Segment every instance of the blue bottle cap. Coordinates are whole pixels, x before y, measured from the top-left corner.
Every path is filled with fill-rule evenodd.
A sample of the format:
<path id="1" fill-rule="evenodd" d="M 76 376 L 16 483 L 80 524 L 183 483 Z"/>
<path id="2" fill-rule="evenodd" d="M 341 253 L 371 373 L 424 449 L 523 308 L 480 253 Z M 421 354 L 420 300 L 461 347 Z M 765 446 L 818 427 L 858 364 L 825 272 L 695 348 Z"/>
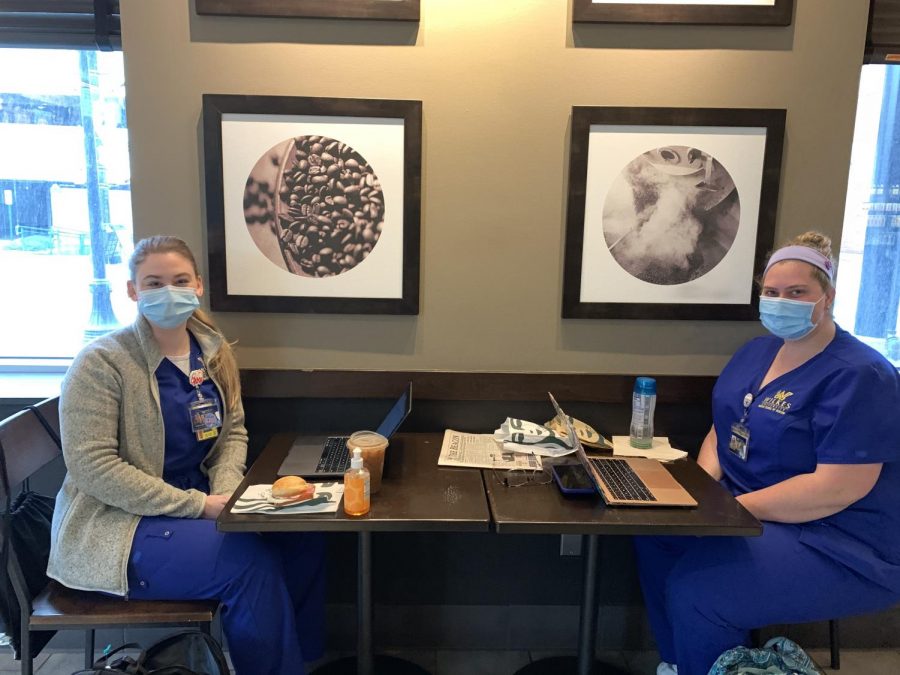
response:
<path id="1" fill-rule="evenodd" d="M 638 377 L 635 382 L 634 393 L 646 395 L 656 395 L 656 382 L 654 378 L 646 377 Z"/>

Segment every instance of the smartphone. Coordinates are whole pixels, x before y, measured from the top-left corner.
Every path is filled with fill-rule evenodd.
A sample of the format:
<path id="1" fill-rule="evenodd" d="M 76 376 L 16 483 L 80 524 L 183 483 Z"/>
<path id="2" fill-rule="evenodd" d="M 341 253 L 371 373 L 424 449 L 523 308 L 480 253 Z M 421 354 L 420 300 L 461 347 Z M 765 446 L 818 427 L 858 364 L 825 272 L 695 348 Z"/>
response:
<path id="1" fill-rule="evenodd" d="M 593 482 L 581 464 L 553 464 L 551 467 L 552 475 L 559 489 L 564 495 L 571 496 L 596 494 L 597 491 Z"/>

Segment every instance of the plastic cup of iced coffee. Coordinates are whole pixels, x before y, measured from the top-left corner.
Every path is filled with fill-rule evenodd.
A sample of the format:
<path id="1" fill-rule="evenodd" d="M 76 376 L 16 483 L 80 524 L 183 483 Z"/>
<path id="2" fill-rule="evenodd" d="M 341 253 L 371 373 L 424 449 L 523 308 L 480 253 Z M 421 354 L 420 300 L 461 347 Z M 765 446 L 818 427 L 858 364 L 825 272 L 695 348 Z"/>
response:
<path id="1" fill-rule="evenodd" d="M 387 438 L 377 432 L 369 431 L 357 431 L 352 434 L 347 442 L 350 453 L 356 448 L 360 448 L 364 465 L 370 473 L 370 493 L 374 494 L 378 492 L 381 486 L 385 452 L 389 443 Z"/>

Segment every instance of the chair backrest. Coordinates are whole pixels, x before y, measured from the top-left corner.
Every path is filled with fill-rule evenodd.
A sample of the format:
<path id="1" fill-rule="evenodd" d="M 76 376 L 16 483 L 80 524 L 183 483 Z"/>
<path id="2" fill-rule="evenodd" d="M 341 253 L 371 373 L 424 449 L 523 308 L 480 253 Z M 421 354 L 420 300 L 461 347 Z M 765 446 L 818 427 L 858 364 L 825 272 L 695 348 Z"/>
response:
<path id="1" fill-rule="evenodd" d="M 58 443 L 59 416 L 58 409 L 58 397 L 41 402 L 32 409 L 26 409 L 0 421 L 0 445 L 1 459 L 5 464 L 9 489 L 13 490 L 36 472 L 61 454 L 61 449 Z M 14 495 L 8 495 L 1 479 L 0 482 L 0 505 Z M 42 418 L 50 428 L 45 428 Z M 56 437 L 50 433 L 55 431 Z"/>
<path id="2" fill-rule="evenodd" d="M 31 640 L 29 636 L 29 621 L 33 610 L 32 601 L 47 584 L 46 567 L 49 554 L 53 499 L 27 491 L 28 479 L 60 455 L 58 399 L 49 399 L 0 421 L 0 509 L 4 513 L 0 525 L 0 542 L 6 579 L 0 578 L 0 613 L 15 654 L 21 656 L 24 651 L 33 656 L 50 639 L 47 635 Z M 16 498 L 20 486 L 25 490 Z"/>
<path id="3" fill-rule="evenodd" d="M 60 433 L 59 397 L 53 397 L 44 400 L 34 405 L 28 407 L 28 409 L 33 410 L 48 433 L 52 436 L 59 446 L 61 446 Z"/>

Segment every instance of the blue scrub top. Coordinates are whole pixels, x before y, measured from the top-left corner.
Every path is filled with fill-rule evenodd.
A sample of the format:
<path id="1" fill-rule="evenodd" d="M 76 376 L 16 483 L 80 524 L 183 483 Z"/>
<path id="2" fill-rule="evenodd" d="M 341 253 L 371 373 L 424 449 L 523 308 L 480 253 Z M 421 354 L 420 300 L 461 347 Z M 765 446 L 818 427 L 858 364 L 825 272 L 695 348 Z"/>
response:
<path id="1" fill-rule="evenodd" d="M 890 589 L 900 591 L 900 464 L 900 444 L 896 427 L 900 414 L 900 377 L 892 363 L 838 326 L 833 340 L 821 353 L 760 389 L 760 383 L 784 341 L 771 335 L 749 341 L 736 353 L 720 375 L 713 392 L 713 416 L 724 485 L 735 495 L 754 491 L 816 469 L 817 464 L 847 464 L 884 463 L 880 477 L 868 495 L 834 515 L 800 525 L 800 540 Z M 728 449 L 732 425 L 745 415 L 744 398 L 748 392 L 754 396 L 744 419 L 750 434 L 748 456 L 746 462 Z"/>
<path id="2" fill-rule="evenodd" d="M 200 467 L 217 438 L 198 441 L 191 425 L 189 405 L 198 399 L 196 388 L 190 384 L 189 377 L 168 359 L 164 358 L 155 372 L 158 385 L 165 433 L 165 454 L 163 480 L 180 489 L 196 489 L 209 493 L 208 479 Z M 201 349 L 194 336 L 190 334 L 190 370 L 204 368 Z M 214 398 L 221 401 L 217 387 L 207 375 L 199 388 L 204 398 Z"/>

